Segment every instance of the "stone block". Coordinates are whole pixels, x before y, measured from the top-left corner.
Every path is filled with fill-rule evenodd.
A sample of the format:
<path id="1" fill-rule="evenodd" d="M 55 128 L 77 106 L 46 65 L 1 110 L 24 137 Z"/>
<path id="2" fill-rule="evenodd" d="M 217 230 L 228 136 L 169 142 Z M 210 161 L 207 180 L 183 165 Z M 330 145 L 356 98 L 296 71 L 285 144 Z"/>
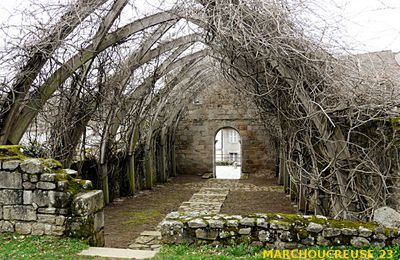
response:
<path id="1" fill-rule="evenodd" d="M 14 172 L 0 171 L 0 189 L 22 189 L 22 174 L 18 172 Z"/>
<path id="2" fill-rule="evenodd" d="M 358 231 L 356 229 L 352 228 L 345 228 L 341 229 L 342 234 L 345 235 L 350 236 L 354 236 L 358 235 Z"/>
<path id="3" fill-rule="evenodd" d="M 44 223 L 40 223 L 36 222 L 37 223 L 32 223 L 32 233 L 30 234 L 35 235 L 44 235 L 45 231 L 45 225 Z"/>
<path id="4" fill-rule="evenodd" d="M 341 234 L 341 230 L 337 228 L 327 228 L 323 230 L 322 235 L 324 237 L 330 237 L 339 236 Z"/>
<path id="5" fill-rule="evenodd" d="M 255 219 L 253 218 L 244 218 L 240 220 L 240 224 L 244 226 L 255 226 Z"/>
<path id="6" fill-rule="evenodd" d="M 221 232 L 220 230 L 219 236 L 222 240 L 223 239 L 235 236 L 237 233 L 234 231 L 228 231 L 222 230 Z"/>
<path id="7" fill-rule="evenodd" d="M 52 225 L 50 231 L 50 235 L 55 236 L 63 236 L 64 234 L 66 229 L 65 226 Z"/>
<path id="8" fill-rule="evenodd" d="M 22 204 L 22 190 L 0 190 L 0 205 L 4 204 L 5 205 L 15 205 Z"/>
<path id="9" fill-rule="evenodd" d="M 374 211 L 373 220 L 381 225 L 385 226 L 386 227 L 400 227 L 400 213 L 393 209 L 385 206 L 377 209 Z"/>
<path id="10" fill-rule="evenodd" d="M 3 218 L 6 220 L 15 220 L 32 221 L 37 219 L 37 216 L 36 211 L 33 206 L 23 205 L 18 205 L 14 206 L 4 206 L 3 209 Z"/>
<path id="11" fill-rule="evenodd" d="M 29 182 L 23 182 L 23 186 L 22 184 L 24 190 L 32 190 L 36 189 L 36 184 Z"/>
<path id="12" fill-rule="evenodd" d="M 238 227 L 239 225 L 239 221 L 237 220 L 227 220 L 226 225 L 228 227 Z"/>
<path id="13" fill-rule="evenodd" d="M 239 229 L 238 233 L 241 235 L 249 235 L 251 232 L 251 228 L 242 228 L 240 229 Z"/>
<path id="14" fill-rule="evenodd" d="M 65 173 L 74 178 L 76 178 L 78 176 L 78 172 L 76 170 L 70 169 L 65 169 Z"/>
<path id="15" fill-rule="evenodd" d="M 33 192 L 29 190 L 25 190 L 27 191 L 23 191 L 23 204 L 28 205 L 28 204 L 32 204 L 33 202 Z"/>
<path id="16" fill-rule="evenodd" d="M 37 209 L 38 213 L 47 214 L 52 214 L 67 215 L 69 212 L 68 208 L 59 208 L 50 207 L 46 208 L 39 208 Z"/>
<path id="17" fill-rule="evenodd" d="M 32 198 L 33 203 L 35 203 L 40 207 L 49 207 L 51 204 L 51 200 L 49 195 L 49 191 L 37 190 L 36 189 L 33 193 Z"/>
<path id="18" fill-rule="evenodd" d="M 20 165 L 21 170 L 25 172 L 25 173 L 34 174 L 42 173 L 44 170 L 44 166 L 42 162 L 38 159 L 26 159 L 28 160 L 24 160 Z"/>
<path id="19" fill-rule="evenodd" d="M 258 239 L 262 242 L 268 242 L 272 241 L 272 235 L 270 231 L 262 230 L 258 232 Z"/>
<path id="20" fill-rule="evenodd" d="M 209 240 L 216 240 L 219 234 L 220 233 L 216 230 L 210 229 L 198 229 L 195 231 L 196 237 L 196 238 L 200 239 Z"/>
<path id="21" fill-rule="evenodd" d="M 166 219 L 174 220 L 179 218 L 180 217 L 180 213 L 178 212 L 172 212 L 166 215 Z"/>
<path id="22" fill-rule="evenodd" d="M 266 218 L 257 218 L 256 223 L 257 226 L 263 228 L 267 229 L 269 227 L 269 223 L 264 219 Z"/>
<path id="23" fill-rule="evenodd" d="M 358 228 L 359 236 L 362 237 L 369 237 L 371 236 L 373 232 L 369 229 L 364 227 L 360 227 Z"/>
<path id="24" fill-rule="evenodd" d="M 364 247 L 369 245 L 370 243 L 366 238 L 362 237 L 353 237 L 350 242 L 352 246 L 357 247 Z"/>
<path id="25" fill-rule="evenodd" d="M 188 226 L 191 228 L 199 228 L 206 227 L 207 225 L 204 220 L 200 219 L 193 219 L 188 222 Z"/>
<path id="26" fill-rule="evenodd" d="M 72 211 L 73 215 L 80 216 L 84 216 L 93 213 L 97 212 L 104 208 L 104 205 L 103 192 L 99 190 L 94 190 L 96 191 L 85 192 L 87 193 L 81 193 L 76 196 L 72 203 Z"/>
<path id="27" fill-rule="evenodd" d="M 52 173 L 43 173 L 45 174 L 41 174 L 40 177 L 40 181 L 47 182 L 54 182 L 56 179 L 56 174 Z"/>
<path id="28" fill-rule="evenodd" d="M 2 164 L 2 169 L 5 170 L 12 171 L 16 169 L 17 169 L 21 162 L 22 161 L 16 160 L 11 160 L 9 161 L 3 161 Z"/>
<path id="29" fill-rule="evenodd" d="M 103 228 L 104 226 L 104 211 L 99 211 L 101 212 L 97 212 L 94 216 L 94 223 L 93 228 L 95 232 L 97 232 Z"/>
<path id="30" fill-rule="evenodd" d="M 0 221 L 0 233 L 5 232 L 15 232 L 14 225 L 12 222 L 8 221 Z"/>
<path id="31" fill-rule="evenodd" d="M 41 223 L 54 224 L 55 224 L 56 220 L 56 216 L 55 215 L 47 214 L 37 214 L 37 221 Z"/>
<path id="32" fill-rule="evenodd" d="M 70 206 L 71 204 L 71 199 L 72 201 L 71 194 L 67 192 L 50 191 L 49 193 L 50 201 L 50 205 L 57 208 L 66 208 Z"/>
<path id="33" fill-rule="evenodd" d="M 4 219 L 3 218 L 3 208 L 0 204 L 0 220 Z"/>
<path id="34" fill-rule="evenodd" d="M 312 222 L 310 222 L 306 229 L 308 232 L 317 233 L 321 232 L 323 230 L 323 226 L 319 224 Z"/>
<path id="35" fill-rule="evenodd" d="M 39 189 L 48 190 L 52 190 L 56 189 L 56 184 L 51 182 L 45 182 L 41 181 L 37 183 L 36 186 Z"/>
<path id="36" fill-rule="evenodd" d="M 17 222 L 15 225 L 15 232 L 21 234 L 28 235 L 26 234 L 31 234 L 32 228 L 32 223 L 30 222 Z"/>
<path id="37" fill-rule="evenodd" d="M 209 220 L 208 221 L 209 227 L 212 228 L 223 228 L 224 226 L 224 222 L 221 220 L 217 220 L 211 219 Z"/>
<path id="38" fill-rule="evenodd" d="M 64 216 L 55 216 L 55 224 L 60 226 L 65 224 L 66 217 Z"/>

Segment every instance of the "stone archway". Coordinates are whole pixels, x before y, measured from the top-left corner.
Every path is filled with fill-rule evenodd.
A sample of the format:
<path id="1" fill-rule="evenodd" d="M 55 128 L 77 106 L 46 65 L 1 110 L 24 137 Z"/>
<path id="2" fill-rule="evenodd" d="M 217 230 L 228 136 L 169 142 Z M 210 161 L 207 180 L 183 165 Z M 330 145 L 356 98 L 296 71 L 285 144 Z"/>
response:
<path id="1" fill-rule="evenodd" d="M 232 127 L 222 127 L 217 130 L 214 136 L 213 157 L 213 169 L 214 177 L 220 179 L 240 179 L 242 176 L 242 143 L 241 136 L 238 130 Z"/>

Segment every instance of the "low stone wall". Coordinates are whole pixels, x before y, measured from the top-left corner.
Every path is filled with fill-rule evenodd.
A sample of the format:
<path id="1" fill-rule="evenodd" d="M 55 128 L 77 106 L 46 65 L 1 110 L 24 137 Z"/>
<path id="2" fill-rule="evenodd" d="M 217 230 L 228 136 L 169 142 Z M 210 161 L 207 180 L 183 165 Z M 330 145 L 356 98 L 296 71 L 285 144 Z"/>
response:
<path id="1" fill-rule="evenodd" d="M 78 172 L 68 169 L 63 169 L 60 163 L 51 159 L 42 159 L 26 158 L 20 151 L 20 146 L 0 146 L 0 232 L 15 232 L 20 234 L 68 236 L 87 240 L 91 245 L 104 246 L 104 216 L 103 212 L 104 204 L 102 191 L 92 189 L 91 182 L 74 178 Z"/>
<path id="2" fill-rule="evenodd" d="M 243 243 L 271 248 L 288 249 L 298 248 L 304 246 L 322 245 L 325 246 L 364 246 L 371 245 L 381 247 L 388 245 L 400 245 L 400 237 L 399 230 L 394 228 L 385 228 L 373 223 L 363 222 L 344 221 L 328 219 L 322 216 L 308 216 L 284 214 L 256 214 L 245 216 L 231 216 L 222 214 L 210 215 L 200 215 L 196 213 L 187 214 L 183 213 L 171 212 L 161 224 L 162 242 L 170 244 L 180 244 L 184 243 L 193 244 L 236 244 Z"/>

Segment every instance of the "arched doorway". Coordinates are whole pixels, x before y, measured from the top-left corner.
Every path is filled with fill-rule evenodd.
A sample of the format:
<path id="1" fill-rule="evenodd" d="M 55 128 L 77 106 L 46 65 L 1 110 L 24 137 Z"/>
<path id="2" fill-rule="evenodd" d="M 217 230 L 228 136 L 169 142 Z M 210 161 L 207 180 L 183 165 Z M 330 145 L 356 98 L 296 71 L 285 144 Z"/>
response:
<path id="1" fill-rule="evenodd" d="M 214 138 L 214 174 L 215 178 L 220 179 L 241 179 L 242 168 L 241 139 L 239 132 L 235 129 L 231 127 L 225 127 L 218 130 Z"/>

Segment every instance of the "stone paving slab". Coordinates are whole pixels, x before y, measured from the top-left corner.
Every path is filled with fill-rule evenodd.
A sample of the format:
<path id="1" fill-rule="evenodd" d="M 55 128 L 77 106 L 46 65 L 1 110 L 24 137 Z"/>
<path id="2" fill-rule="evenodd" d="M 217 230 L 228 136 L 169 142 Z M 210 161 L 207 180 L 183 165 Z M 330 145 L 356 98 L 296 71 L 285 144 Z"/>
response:
<path id="1" fill-rule="evenodd" d="M 95 256 L 113 258 L 135 259 L 146 259 L 154 257 L 157 252 L 158 251 L 140 250 L 124 249 L 118 248 L 114 248 L 94 247 L 90 247 L 89 249 L 85 250 L 78 254 L 84 256 Z"/>

